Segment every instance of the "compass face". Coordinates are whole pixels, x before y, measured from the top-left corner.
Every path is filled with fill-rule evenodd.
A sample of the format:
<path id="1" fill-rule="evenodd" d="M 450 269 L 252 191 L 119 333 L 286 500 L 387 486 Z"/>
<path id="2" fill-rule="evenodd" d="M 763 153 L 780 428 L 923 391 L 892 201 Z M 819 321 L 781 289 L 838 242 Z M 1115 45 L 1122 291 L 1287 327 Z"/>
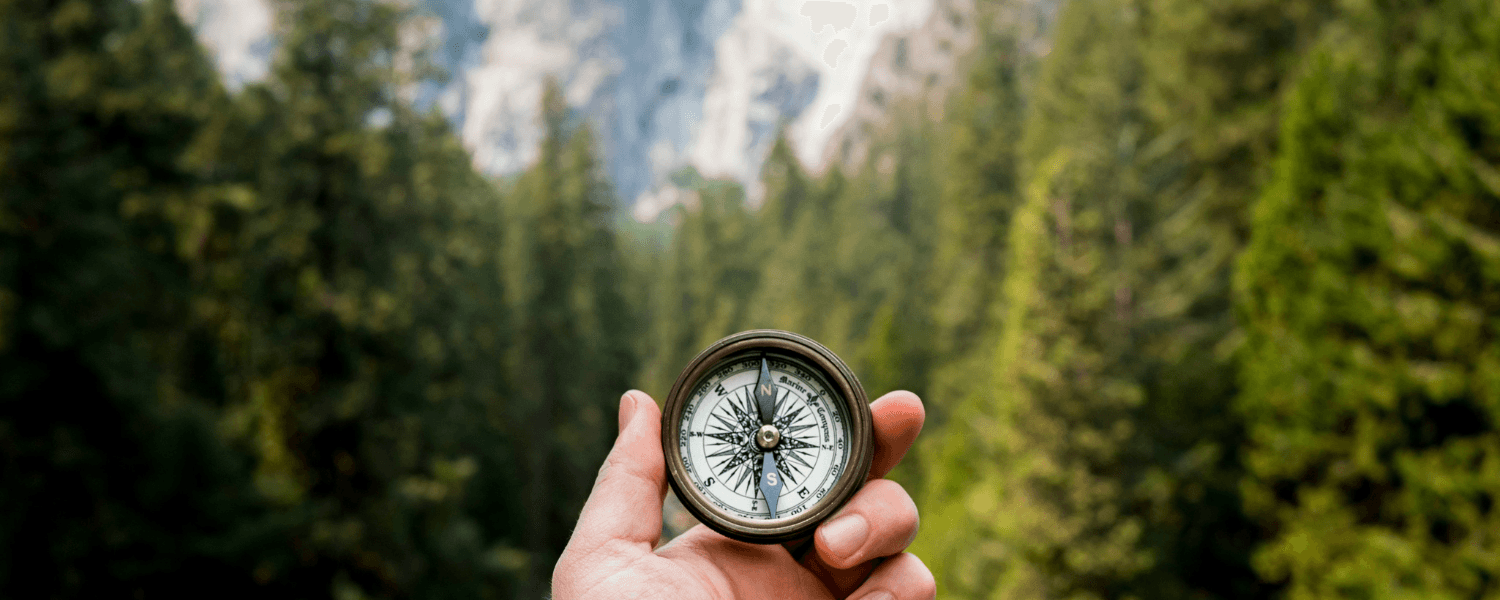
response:
<path id="1" fill-rule="evenodd" d="M 685 508 L 707 527 L 738 541 L 769 544 L 807 539 L 820 523 L 836 513 L 864 484 L 873 453 L 872 420 L 865 392 L 848 366 L 824 346 L 804 336 L 786 331 L 764 329 L 739 332 L 713 343 L 684 367 L 663 406 L 661 438 L 669 483 Z"/>
<path id="2" fill-rule="evenodd" d="M 800 515 L 832 493 L 849 463 L 851 448 L 849 407 L 818 371 L 799 359 L 780 352 L 750 351 L 732 355 L 711 368 L 692 389 L 683 404 L 677 441 L 688 480 L 709 503 L 723 512 L 741 519 L 767 521 Z M 775 400 L 773 424 L 780 438 L 772 450 L 776 473 L 782 481 L 774 516 L 760 487 L 765 450 L 755 440 L 762 427 L 755 390 L 764 358 L 768 366 Z"/>

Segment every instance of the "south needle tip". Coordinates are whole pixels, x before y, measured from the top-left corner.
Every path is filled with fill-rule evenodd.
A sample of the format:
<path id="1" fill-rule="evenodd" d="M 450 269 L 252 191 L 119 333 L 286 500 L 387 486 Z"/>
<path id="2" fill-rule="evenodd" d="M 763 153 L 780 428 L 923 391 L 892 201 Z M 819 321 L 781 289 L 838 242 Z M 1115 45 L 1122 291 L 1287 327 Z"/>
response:
<path id="1" fill-rule="evenodd" d="M 775 519 L 777 512 L 777 505 L 782 485 L 781 479 L 776 469 L 773 453 L 768 451 L 763 454 L 762 475 L 760 485 L 761 490 L 766 500 L 771 518 Z"/>

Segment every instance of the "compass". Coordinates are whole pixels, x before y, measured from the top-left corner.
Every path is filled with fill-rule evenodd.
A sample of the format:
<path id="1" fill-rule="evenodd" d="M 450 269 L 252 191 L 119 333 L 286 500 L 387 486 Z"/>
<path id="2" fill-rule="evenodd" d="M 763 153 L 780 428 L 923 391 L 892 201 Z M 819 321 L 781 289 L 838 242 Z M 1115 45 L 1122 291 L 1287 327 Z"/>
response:
<path id="1" fill-rule="evenodd" d="M 775 330 L 752 330 L 734 334 L 712 344 L 685 367 L 667 397 L 663 414 L 662 441 L 670 484 L 682 503 L 700 522 L 733 539 L 755 543 L 779 543 L 809 537 L 818 524 L 838 510 L 864 483 L 873 452 L 872 418 L 866 394 L 847 365 L 823 345 L 798 334 Z"/>

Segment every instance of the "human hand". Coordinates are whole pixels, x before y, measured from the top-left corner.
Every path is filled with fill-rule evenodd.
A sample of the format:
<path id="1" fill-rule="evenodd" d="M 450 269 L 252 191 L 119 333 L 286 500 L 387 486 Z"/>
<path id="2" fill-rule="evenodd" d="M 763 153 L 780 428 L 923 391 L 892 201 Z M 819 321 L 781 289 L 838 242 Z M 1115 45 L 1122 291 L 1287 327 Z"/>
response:
<path id="1" fill-rule="evenodd" d="M 916 536 L 919 518 L 915 504 L 899 484 L 881 478 L 902 459 L 920 431 L 925 415 L 921 400 L 909 392 L 893 392 L 872 403 L 875 449 L 868 482 L 837 514 L 816 529 L 813 548 L 798 560 L 782 545 L 757 545 L 734 541 L 699 524 L 659 549 L 662 504 L 668 487 L 660 438 L 660 409 L 644 392 L 630 391 L 622 398 L 619 417 L 620 432 L 553 575 L 553 597 L 557 600 L 579 600 L 596 598 L 817 600 L 851 598 L 863 600 L 921 600 L 935 597 L 934 577 L 916 556 L 902 552 Z"/>

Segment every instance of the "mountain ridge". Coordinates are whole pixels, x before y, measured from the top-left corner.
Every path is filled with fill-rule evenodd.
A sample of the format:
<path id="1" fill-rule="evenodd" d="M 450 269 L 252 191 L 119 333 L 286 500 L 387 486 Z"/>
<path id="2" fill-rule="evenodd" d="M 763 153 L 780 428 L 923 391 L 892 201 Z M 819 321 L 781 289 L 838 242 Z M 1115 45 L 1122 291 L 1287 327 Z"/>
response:
<path id="1" fill-rule="evenodd" d="M 803 162 L 815 168 L 825 159 L 827 142 L 855 111 L 866 68 L 888 33 L 909 30 L 927 21 L 935 0 L 473 0 L 412 0 L 412 17 L 402 43 L 427 47 L 432 61 L 451 75 L 446 82 L 423 82 L 407 93 L 419 108 L 436 106 L 447 115 L 480 170 L 501 176 L 520 171 L 534 159 L 541 132 L 536 113 L 543 80 L 550 76 L 560 82 L 571 108 L 594 123 L 610 180 L 625 203 L 636 205 L 636 216 L 648 220 L 673 200 L 669 173 L 690 165 L 708 177 L 728 177 L 746 184 L 754 200 L 760 164 L 778 132 L 785 130 Z M 179 12 L 212 54 L 227 86 L 236 88 L 265 78 L 274 48 L 274 11 L 265 0 L 175 0 Z"/>

